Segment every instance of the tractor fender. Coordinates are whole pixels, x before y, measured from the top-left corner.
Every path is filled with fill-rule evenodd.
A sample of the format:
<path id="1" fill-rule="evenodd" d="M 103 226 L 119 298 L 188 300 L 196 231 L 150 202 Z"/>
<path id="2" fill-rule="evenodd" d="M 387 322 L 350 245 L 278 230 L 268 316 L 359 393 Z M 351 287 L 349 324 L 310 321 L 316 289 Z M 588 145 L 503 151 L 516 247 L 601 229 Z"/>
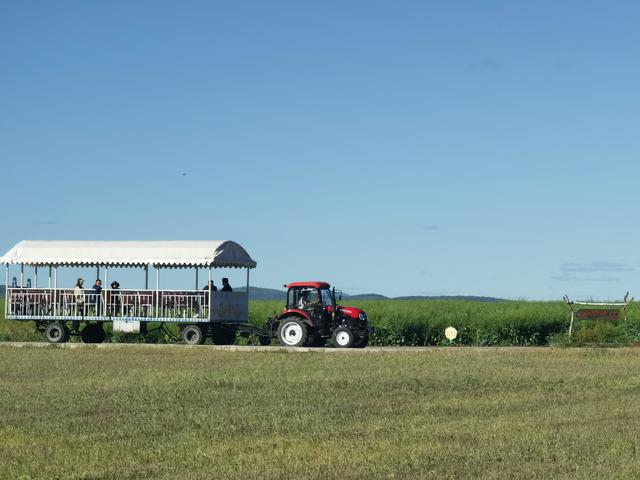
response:
<path id="1" fill-rule="evenodd" d="M 307 312 L 297 309 L 288 309 L 283 311 L 278 318 L 278 322 L 279 321 L 286 317 L 296 316 L 301 318 L 304 322 L 310 326 L 314 326 L 314 324 Z"/>

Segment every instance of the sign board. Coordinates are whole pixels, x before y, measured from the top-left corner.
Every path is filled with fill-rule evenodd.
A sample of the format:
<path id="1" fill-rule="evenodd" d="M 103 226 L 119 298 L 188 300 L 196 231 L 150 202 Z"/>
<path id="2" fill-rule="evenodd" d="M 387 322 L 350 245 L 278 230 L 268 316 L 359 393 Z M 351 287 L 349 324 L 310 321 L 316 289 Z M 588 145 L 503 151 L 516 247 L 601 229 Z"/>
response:
<path id="1" fill-rule="evenodd" d="M 140 333 L 140 321 L 128 320 L 113 320 L 113 332 L 132 333 Z"/>
<path id="2" fill-rule="evenodd" d="M 451 326 L 445 329 L 445 336 L 448 340 L 452 341 L 456 339 L 457 338 L 458 330 Z"/>
<path id="3" fill-rule="evenodd" d="M 594 320 L 598 319 L 605 320 L 620 320 L 620 310 L 606 309 L 582 309 L 577 311 L 576 312 L 576 318 L 583 320 Z"/>
<path id="4" fill-rule="evenodd" d="M 210 298 L 210 322 L 238 323 L 248 323 L 248 293 L 244 292 L 232 292 L 212 291 Z"/>

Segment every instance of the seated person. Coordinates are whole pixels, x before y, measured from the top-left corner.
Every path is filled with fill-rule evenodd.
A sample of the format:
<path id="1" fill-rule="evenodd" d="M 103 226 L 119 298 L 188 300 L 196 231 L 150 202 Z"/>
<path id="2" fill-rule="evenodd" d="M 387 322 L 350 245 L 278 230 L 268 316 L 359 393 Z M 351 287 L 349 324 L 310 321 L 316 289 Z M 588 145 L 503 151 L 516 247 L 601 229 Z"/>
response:
<path id="1" fill-rule="evenodd" d="M 218 291 L 217 286 L 215 286 L 213 281 L 209 279 L 208 284 L 201 290 L 205 290 Z"/>
<path id="2" fill-rule="evenodd" d="M 226 292 L 232 292 L 233 290 L 229 283 L 228 278 L 222 278 L 222 286 L 223 284 L 221 291 Z"/>
<path id="3" fill-rule="evenodd" d="M 95 314 L 100 316 L 101 308 L 101 300 L 102 284 L 100 279 L 97 279 L 93 287 L 93 293 L 90 297 L 90 303 L 95 306 L 96 310 Z"/>
<path id="4" fill-rule="evenodd" d="M 308 292 L 306 291 L 302 291 L 299 298 L 298 303 L 297 305 L 298 309 L 303 310 L 307 307 L 308 301 Z"/>

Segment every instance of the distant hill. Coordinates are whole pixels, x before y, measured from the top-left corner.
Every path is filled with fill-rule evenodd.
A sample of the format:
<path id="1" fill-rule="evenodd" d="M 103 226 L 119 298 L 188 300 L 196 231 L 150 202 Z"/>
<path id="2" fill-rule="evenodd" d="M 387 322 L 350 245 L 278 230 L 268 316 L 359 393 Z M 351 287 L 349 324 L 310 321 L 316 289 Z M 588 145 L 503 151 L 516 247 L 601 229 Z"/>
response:
<path id="1" fill-rule="evenodd" d="M 361 294 L 353 295 L 343 294 L 343 298 L 345 299 L 364 300 L 389 300 L 390 298 L 386 296 L 379 294 L 372 293 L 369 293 L 365 294 Z"/>
<path id="2" fill-rule="evenodd" d="M 473 296 L 411 296 L 389 297 L 380 294 L 370 293 L 354 295 L 343 294 L 343 300 L 405 300 L 409 301 L 414 300 L 456 300 L 467 301 L 490 302 L 499 302 L 508 300 L 493 297 Z M 249 295 L 251 300 L 269 300 L 286 302 L 286 292 L 282 290 L 250 286 L 250 290 Z M 5 286 L 0 284 L 0 297 L 5 297 Z M 234 290 L 242 292 L 247 291 L 245 287 L 239 287 Z"/>
<path id="3" fill-rule="evenodd" d="M 249 289 L 249 298 L 252 300 L 269 300 L 280 301 L 284 302 L 286 299 L 286 292 L 282 290 L 273 289 L 250 286 Z M 233 290 L 235 291 L 242 292 L 246 292 L 246 287 L 240 287 Z"/>
<path id="4" fill-rule="evenodd" d="M 508 300 L 493 297 L 477 296 L 465 296 L 461 295 L 453 296 L 412 296 L 390 297 L 380 294 L 372 293 L 352 295 L 343 293 L 343 300 L 405 300 L 409 301 L 414 300 L 453 300 L 466 301 L 489 302 L 499 302 Z M 271 300 L 286 301 L 286 291 L 280 290 L 250 286 L 250 298 L 253 300 Z M 246 288 L 241 288 L 236 291 L 246 291 Z"/>
<path id="5" fill-rule="evenodd" d="M 464 296 L 460 295 L 456 296 L 411 296 L 389 297 L 378 294 L 371 293 L 369 294 L 347 295 L 343 293 L 343 299 L 364 300 L 404 300 L 408 301 L 415 300 L 452 300 L 467 301 L 490 302 L 497 302 L 506 301 L 508 300 L 493 297 L 475 296 Z"/>
<path id="6" fill-rule="evenodd" d="M 505 302 L 509 300 L 492 297 L 476 296 L 466 296 L 458 295 L 456 296 L 405 296 L 392 298 L 395 300 L 409 300 L 407 301 L 416 300 L 452 300 L 465 301 L 488 302 Z"/>

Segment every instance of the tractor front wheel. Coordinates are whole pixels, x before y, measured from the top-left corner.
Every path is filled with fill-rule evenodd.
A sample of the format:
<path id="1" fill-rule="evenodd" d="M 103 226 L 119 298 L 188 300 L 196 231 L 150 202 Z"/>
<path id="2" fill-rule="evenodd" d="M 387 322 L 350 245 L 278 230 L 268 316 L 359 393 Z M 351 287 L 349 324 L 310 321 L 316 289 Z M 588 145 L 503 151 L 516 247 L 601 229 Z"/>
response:
<path id="1" fill-rule="evenodd" d="M 354 335 L 352 331 L 347 327 L 339 327 L 334 331 L 332 340 L 335 346 L 339 348 L 349 348 L 353 345 L 354 341 Z"/>
<path id="2" fill-rule="evenodd" d="M 286 317 L 281 320 L 278 330 L 278 339 L 282 345 L 292 347 L 299 347 L 304 345 L 307 339 L 307 326 L 302 320 L 296 317 Z"/>

